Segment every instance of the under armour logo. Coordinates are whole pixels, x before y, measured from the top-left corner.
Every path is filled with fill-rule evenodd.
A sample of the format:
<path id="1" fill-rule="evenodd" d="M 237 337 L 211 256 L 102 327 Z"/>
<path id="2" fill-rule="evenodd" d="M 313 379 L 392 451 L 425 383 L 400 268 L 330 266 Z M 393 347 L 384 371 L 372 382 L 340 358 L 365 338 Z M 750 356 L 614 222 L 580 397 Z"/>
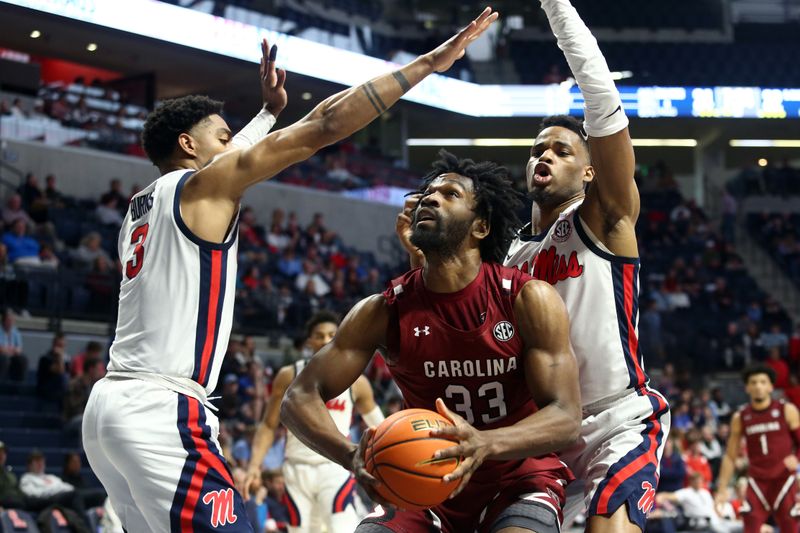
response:
<path id="1" fill-rule="evenodd" d="M 202 500 L 204 504 L 211 505 L 211 523 L 212 527 L 223 526 L 227 524 L 232 524 L 237 521 L 237 517 L 234 512 L 234 496 L 233 489 L 230 488 L 222 490 L 212 491 L 205 494 Z"/>
<path id="2" fill-rule="evenodd" d="M 426 336 L 430 335 L 430 327 L 426 325 L 424 328 L 420 329 L 419 327 L 415 327 L 414 329 L 414 333 L 417 338 L 421 335 L 419 334 L 423 334 Z"/>
<path id="3" fill-rule="evenodd" d="M 648 480 L 641 483 L 641 487 L 645 492 L 638 501 L 637 506 L 644 514 L 648 514 L 652 509 L 655 502 L 655 495 L 656 491 L 652 484 Z"/>

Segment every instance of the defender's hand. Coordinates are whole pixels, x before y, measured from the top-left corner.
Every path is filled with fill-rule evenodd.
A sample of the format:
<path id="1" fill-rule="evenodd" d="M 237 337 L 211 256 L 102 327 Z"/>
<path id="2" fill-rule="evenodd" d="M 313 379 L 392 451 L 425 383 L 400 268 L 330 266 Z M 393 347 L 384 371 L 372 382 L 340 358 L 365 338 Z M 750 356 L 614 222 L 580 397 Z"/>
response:
<path id="1" fill-rule="evenodd" d="M 458 495 L 467 485 L 473 474 L 490 454 L 489 442 L 484 433 L 476 429 L 460 416 L 447 408 L 442 399 L 438 398 L 436 402 L 437 411 L 451 421 L 455 425 L 451 427 L 444 427 L 431 431 L 430 436 L 459 441 L 459 445 L 437 451 L 434 456 L 435 459 L 455 458 L 462 457 L 461 463 L 454 471 L 442 479 L 447 482 L 458 479 L 462 479 L 461 483 L 450 496 L 451 499 Z"/>
<path id="2" fill-rule="evenodd" d="M 277 44 L 270 47 L 266 39 L 263 39 L 261 44 L 262 50 L 262 56 L 259 68 L 262 98 L 264 108 L 277 118 L 280 113 L 286 106 L 288 102 L 288 96 L 284 87 L 286 76 L 286 71 L 282 69 L 276 69 L 275 65 L 277 54 Z"/>
<path id="3" fill-rule="evenodd" d="M 256 494 L 261 486 L 262 488 L 261 474 L 261 470 L 257 468 L 253 469 L 248 469 L 241 492 L 246 501 L 250 499 L 251 494 Z"/>
<path id="4" fill-rule="evenodd" d="M 435 72 L 443 72 L 449 69 L 453 64 L 457 60 L 464 56 L 466 47 L 483 33 L 500 15 L 496 12 L 492 12 L 491 7 L 487 7 L 481 14 L 466 27 L 454 36 L 434 50 L 428 53 L 431 60 Z"/>

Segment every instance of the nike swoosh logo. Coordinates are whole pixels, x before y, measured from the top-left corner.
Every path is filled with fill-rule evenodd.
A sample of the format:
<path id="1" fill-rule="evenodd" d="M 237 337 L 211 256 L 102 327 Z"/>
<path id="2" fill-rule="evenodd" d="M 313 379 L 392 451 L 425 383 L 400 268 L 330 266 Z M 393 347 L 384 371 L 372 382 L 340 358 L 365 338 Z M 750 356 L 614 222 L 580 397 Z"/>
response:
<path id="1" fill-rule="evenodd" d="M 605 119 L 609 118 L 618 112 L 622 110 L 621 105 L 618 105 L 618 106 L 612 113 L 605 117 L 603 118 Z"/>

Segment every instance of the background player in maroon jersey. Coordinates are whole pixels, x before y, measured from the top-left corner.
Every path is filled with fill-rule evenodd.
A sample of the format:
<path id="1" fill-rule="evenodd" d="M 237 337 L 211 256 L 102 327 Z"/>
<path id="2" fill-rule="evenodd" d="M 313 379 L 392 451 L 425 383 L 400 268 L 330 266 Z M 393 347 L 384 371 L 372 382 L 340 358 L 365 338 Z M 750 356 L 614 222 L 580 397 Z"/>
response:
<path id="1" fill-rule="evenodd" d="M 757 365 L 746 370 L 743 375 L 746 391 L 751 400 L 733 416 L 726 454 L 723 458 L 717 483 L 717 502 L 725 501 L 725 490 L 734 471 L 734 462 L 738 456 L 742 436 L 746 437 L 746 448 L 749 461 L 748 473 L 747 510 L 743 505 L 742 512 L 745 533 L 758 533 L 769 517 L 773 516 L 781 532 L 797 533 L 799 524 L 792 512 L 795 502 L 795 479 L 798 463 L 796 453 L 800 444 L 800 414 L 794 404 L 771 398 L 775 377 L 774 371 L 767 366 Z"/>
<path id="2" fill-rule="evenodd" d="M 288 428 L 311 447 L 354 472 L 367 491 L 380 502 L 373 489 L 378 482 L 364 470 L 363 446 L 374 430 L 370 428 L 359 448 L 337 432 L 323 403 L 351 385 L 364 370 L 377 346 L 385 347 L 392 374 L 404 396 L 406 407 L 436 409 L 454 422 L 456 428 L 435 432 L 461 441 L 459 445 L 439 454 L 438 458 L 461 455 L 466 459 L 448 478 L 463 479 L 451 499 L 429 511 L 409 511 L 381 508 L 358 527 L 357 533 L 399 531 L 558 532 L 565 485 L 572 475 L 552 452 L 574 442 L 580 419 L 580 396 L 575 359 L 570 346 L 568 317 L 562 300 L 548 283 L 533 280 L 525 273 L 499 265 L 519 223 L 514 213 L 519 204 L 504 168 L 491 163 L 474 163 L 443 152 L 421 189 L 422 198 L 414 216 L 412 239 L 427 257 L 426 265 L 393 281 L 390 290 L 359 302 L 344 320 L 336 337 L 311 360 L 287 391 L 281 415 Z"/>

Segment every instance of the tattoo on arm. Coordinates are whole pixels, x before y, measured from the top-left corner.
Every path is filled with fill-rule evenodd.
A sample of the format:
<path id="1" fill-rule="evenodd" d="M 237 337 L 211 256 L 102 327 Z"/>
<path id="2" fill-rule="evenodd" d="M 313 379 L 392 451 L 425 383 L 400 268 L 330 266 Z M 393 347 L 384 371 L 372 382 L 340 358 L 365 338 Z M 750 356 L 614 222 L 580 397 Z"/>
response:
<path id="1" fill-rule="evenodd" d="M 370 102 L 378 113 L 381 114 L 387 110 L 387 108 L 375 89 L 371 82 L 367 82 L 360 88 L 364 91 Z"/>
<path id="2" fill-rule="evenodd" d="M 411 85 L 403 74 L 399 71 L 393 72 L 393 76 L 398 83 L 401 87 L 404 93 L 409 91 L 411 89 Z"/>

